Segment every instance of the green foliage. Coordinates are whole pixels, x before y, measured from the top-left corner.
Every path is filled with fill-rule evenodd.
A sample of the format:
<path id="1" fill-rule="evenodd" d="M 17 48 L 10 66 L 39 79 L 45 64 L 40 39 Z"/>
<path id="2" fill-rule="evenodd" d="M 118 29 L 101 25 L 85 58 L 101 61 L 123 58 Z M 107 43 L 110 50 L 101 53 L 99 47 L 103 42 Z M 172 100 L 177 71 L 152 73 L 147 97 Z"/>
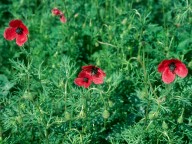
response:
<path id="1" fill-rule="evenodd" d="M 191 92 L 192 88 L 192 61 L 191 57 L 192 53 L 192 38 L 191 40 L 192 31 L 191 22 L 192 8 L 190 0 L 177 0 L 173 1 L 169 0 L 134 0 L 130 1 L 124 0 L 108 0 L 104 1 L 100 0 L 80 1 L 63 0 L 57 1 L 35 0 L 33 1 L 27 0 L 0 1 L 0 32 L 2 36 L 0 39 L 0 68 L 0 143 L 9 144 L 26 144 L 30 143 L 55 144 L 93 144 L 105 144 L 109 143 L 116 144 L 151 144 L 158 143 L 183 144 L 192 143 L 192 96 Z M 161 79 L 161 75 L 157 71 L 157 66 L 162 60 L 176 58 L 181 60 L 189 68 L 188 76 L 185 78 L 176 77 L 175 81 L 170 84 L 164 84 Z M 95 65 L 101 68 L 106 74 L 103 84 L 99 85 L 92 84 L 88 89 L 75 85 L 74 80 L 78 75 L 81 70 L 81 67 L 90 64 Z M 17 46 L 15 41 L 8 41 L 3 38 L 4 31 L 11 19 L 21 19 L 28 28 L 29 34 L 28 41 L 21 47 Z M 67 23 L 61 23 L 58 17 L 52 15 L 51 10 L 57 6 L 65 15 L 67 19 Z"/>

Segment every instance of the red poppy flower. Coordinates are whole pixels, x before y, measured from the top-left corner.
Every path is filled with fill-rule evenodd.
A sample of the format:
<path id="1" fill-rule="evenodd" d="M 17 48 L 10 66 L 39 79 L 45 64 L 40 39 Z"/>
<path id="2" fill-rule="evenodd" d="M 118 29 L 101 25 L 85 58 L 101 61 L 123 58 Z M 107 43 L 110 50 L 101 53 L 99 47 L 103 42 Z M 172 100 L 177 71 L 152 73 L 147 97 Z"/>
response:
<path id="1" fill-rule="evenodd" d="M 175 77 L 175 75 L 177 75 L 182 78 L 186 77 L 188 73 L 188 69 L 186 68 L 185 64 L 180 61 L 181 60 L 175 59 L 171 59 L 169 60 L 165 60 L 161 62 L 158 66 L 158 70 L 161 74 L 162 72 L 162 79 L 164 83 L 168 84 L 174 81 Z"/>
<path id="2" fill-rule="evenodd" d="M 79 77 L 75 79 L 74 82 L 76 85 L 85 87 L 86 88 L 87 88 L 91 85 L 92 81 L 92 79 L 89 73 L 85 72 L 80 72 L 78 76 Z"/>
<path id="3" fill-rule="evenodd" d="M 4 34 L 4 38 L 8 40 L 14 40 L 16 37 L 16 44 L 20 46 L 22 46 L 27 40 L 28 39 L 27 36 L 29 33 L 28 28 L 23 24 L 21 20 L 16 20 L 18 19 L 10 21 L 9 25 L 10 27 L 9 26 L 6 30 L 5 28 Z"/>
<path id="4" fill-rule="evenodd" d="M 106 75 L 101 69 L 97 67 L 92 65 L 87 65 L 89 66 L 84 66 L 82 67 L 82 71 L 85 71 L 91 75 L 92 79 L 92 81 L 96 84 L 102 84 L 103 82 L 103 80 Z"/>
<path id="5" fill-rule="evenodd" d="M 52 14 L 55 15 L 59 15 L 63 13 L 59 10 L 60 9 L 55 8 L 52 9 Z"/>
<path id="6" fill-rule="evenodd" d="M 60 9 L 55 8 L 53 9 L 52 10 L 52 14 L 60 17 L 60 21 L 63 23 L 67 23 L 65 22 L 67 21 L 63 13 L 61 12 L 63 11 L 58 10 Z"/>

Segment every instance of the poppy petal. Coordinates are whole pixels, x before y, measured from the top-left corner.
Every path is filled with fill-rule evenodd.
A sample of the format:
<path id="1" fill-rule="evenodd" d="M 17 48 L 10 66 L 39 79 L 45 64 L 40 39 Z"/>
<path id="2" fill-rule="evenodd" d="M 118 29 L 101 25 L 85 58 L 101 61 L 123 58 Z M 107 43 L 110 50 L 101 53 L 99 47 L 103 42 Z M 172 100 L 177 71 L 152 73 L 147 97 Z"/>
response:
<path id="1" fill-rule="evenodd" d="M 82 66 L 82 73 L 87 73 L 90 77 L 91 75 L 91 80 L 96 84 L 102 84 L 104 80 L 103 80 L 106 75 L 101 69 L 97 67 L 92 65 L 87 65 L 89 66 Z"/>
<path id="2" fill-rule="evenodd" d="M 84 82 L 83 83 L 83 78 L 76 78 L 74 81 L 75 84 L 79 86 L 82 86 Z"/>
<path id="3" fill-rule="evenodd" d="M 100 74 L 101 75 L 102 75 L 103 77 L 107 75 L 99 68 L 98 71 Z"/>
<path id="4" fill-rule="evenodd" d="M 22 23 L 21 23 L 19 27 L 22 28 L 24 34 L 27 34 L 25 35 L 29 34 L 28 28 Z"/>
<path id="5" fill-rule="evenodd" d="M 95 66 L 89 65 L 87 66 L 82 66 L 82 70 L 84 70 L 90 73 L 92 70 L 92 68 Z"/>
<path id="6" fill-rule="evenodd" d="M 168 66 L 163 72 L 162 75 L 162 79 L 164 83 L 168 84 L 174 81 L 175 77 L 175 74 L 169 70 Z"/>
<path id="7" fill-rule="evenodd" d="M 79 73 L 78 77 L 85 77 L 89 79 L 91 79 L 91 74 L 86 71 L 83 71 L 83 70 Z"/>
<path id="8" fill-rule="evenodd" d="M 26 42 L 28 38 L 27 39 L 27 35 L 23 34 L 21 35 L 17 35 L 16 40 L 17 45 L 21 46 Z"/>
<path id="9" fill-rule="evenodd" d="M 176 65 L 176 68 L 174 72 L 179 76 L 182 78 L 186 77 L 188 73 L 188 69 L 186 68 L 185 64 L 184 64 L 181 62 L 179 63 L 174 64 Z"/>
<path id="10" fill-rule="evenodd" d="M 76 85 L 86 87 L 84 88 L 88 88 L 91 84 L 92 82 L 92 78 L 90 74 L 85 71 L 81 71 L 78 76 L 79 77 L 75 79 L 74 82 Z M 86 82 L 85 80 L 86 78 Z"/>
<path id="11" fill-rule="evenodd" d="M 66 23 L 66 19 L 63 13 L 61 16 L 60 14 L 60 20 L 62 23 Z"/>
<path id="12" fill-rule="evenodd" d="M 20 24 L 22 24 L 22 21 L 17 19 L 15 20 L 10 21 L 9 26 L 11 27 L 15 27 L 13 28 L 19 27 Z"/>
<path id="13" fill-rule="evenodd" d="M 93 82 L 93 83 L 98 84 L 102 84 L 103 82 L 103 78 L 92 77 L 94 78 L 92 78 Z"/>
<path id="14" fill-rule="evenodd" d="M 52 14 L 55 15 L 59 15 L 63 13 L 59 10 L 60 9 L 55 8 L 53 9 L 52 10 Z"/>
<path id="15" fill-rule="evenodd" d="M 83 77 L 79 77 L 81 78 L 76 78 L 74 81 L 75 84 L 79 86 L 84 86 L 82 87 L 88 88 L 91 84 L 91 80 L 89 78 L 87 82 L 85 82 Z"/>
<path id="16" fill-rule="evenodd" d="M 16 38 L 16 29 L 14 28 L 7 28 L 4 33 L 4 38 L 8 40 L 12 40 Z"/>
<path id="17" fill-rule="evenodd" d="M 83 86 L 86 88 L 87 88 L 91 85 L 91 81 L 88 81 L 86 84 L 85 82 Z"/>
<path id="18" fill-rule="evenodd" d="M 169 64 L 170 62 L 170 60 L 163 60 L 158 66 L 158 72 L 162 73 Z"/>
<path id="19" fill-rule="evenodd" d="M 95 83 L 95 84 L 99 84 L 103 83 L 103 78 L 104 78 L 103 74 L 98 72 L 97 74 L 92 75 L 92 78 Z"/>

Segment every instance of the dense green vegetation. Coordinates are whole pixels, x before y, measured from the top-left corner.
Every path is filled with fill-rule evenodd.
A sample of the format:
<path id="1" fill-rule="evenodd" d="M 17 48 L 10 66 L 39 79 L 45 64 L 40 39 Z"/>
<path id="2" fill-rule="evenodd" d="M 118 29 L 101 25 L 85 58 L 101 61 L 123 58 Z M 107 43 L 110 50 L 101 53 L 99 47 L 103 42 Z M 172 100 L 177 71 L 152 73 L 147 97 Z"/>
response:
<path id="1" fill-rule="evenodd" d="M 59 0 L 55 1 L 43 0 L 9 0 L 0 2 L 0 84 L 0 143 L 5 144 L 90 144 L 179 144 L 188 144 L 192 143 L 192 54 L 192 6 L 190 0 L 81 0 Z M 178 59 L 188 68 L 188 75 L 183 78 L 176 76 L 173 82 L 167 84 L 162 81 L 162 74 L 158 72 L 158 66 L 163 60 Z M 82 66 L 94 65 L 102 69 L 106 75 L 102 84 L 92 84 L 87 88 L 76 85 L 74 81 L 78 76 Z M 9 27 L 9 22 L 19 18 L 29 30 L 28 39 L 22 46 L 18 46 L 14 40 L 9 41 L 4 38 L 5 29 Z M 62 11 L 67 20 L 63 24 L 58 17 L 52 14 L 52 8 L 57 8 Z"/>

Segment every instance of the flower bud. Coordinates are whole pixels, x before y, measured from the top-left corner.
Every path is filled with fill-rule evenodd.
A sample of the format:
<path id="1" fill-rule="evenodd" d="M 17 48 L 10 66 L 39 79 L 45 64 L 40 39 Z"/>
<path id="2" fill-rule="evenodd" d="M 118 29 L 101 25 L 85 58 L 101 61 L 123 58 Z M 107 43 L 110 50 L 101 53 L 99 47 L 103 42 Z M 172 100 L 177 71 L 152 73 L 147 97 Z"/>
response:
<path id="1" fill-rule="evenodd" d="M 79 114 L 80 119 L 81 118 L 85 118 L 86 116 L 85 112 L 82 110 L 81 111 Z"/>
<path id="2" fill-rule="evenodd" d="M 127 22 L 127 18 L 124 18 L 121 23 L 122 25 L 126 25 Z"/>
<path id="3" fill-rule="evenodd" d="M 177 120 L 177 121 L 179 124 L 183 123 L 183 113 Z"/>
<path id="4" fill-rule="evenodd" d="M 113 107 L 114 103 L 110 100 L 108 101 L 109 107 Z"/>
<path id="5" fill-rule="evenodd" d="M 33 96 L 32 96 L 31 92 L 25 91 L 23 95 L 23 98 L 29 100 L 33 100 Z"/>
<path id="6" fill-rule="evenodd" d="M 163 120 L 162 127 L 164 130 L 168 129 L 168 126 L 166 122 L 164 121 Z"/>
<path id="7" fill-rule="evenodd" d="M 55 68 L 56 67 L 54 63 L 52 66 L 52 68 Z"/>
<path id="8" fill-rule="evenodd" d="M 16 119 L 16 120 L 20 125 L 22 122 L 22 117 L 21 116 L 17 116 Z"/>
<path id="9" fill-rule="evenodd" d="M 158 117 L 158 112 L 151 111 L 148 115 L 149 119 L 153 119 Z"/>
<path id="10" fill-rule="evenodd" d="M 53 57 L 57 57 L 58 55 L 58 51 L 56 51 L 54 55 L 53 56 Z"/>
<path id="11" fill-rule="evenodd" d="M 62 79 L 59 83 L 58 87 L 64 87 L 64 83 Z"/>
<path id="12" fill-rule="evenodd" d="M 140 98 L 143 99 L 147 96 L 147 94 L 145 90 L 142 90 L 140 93 Z"/>
<path id="13" fill-rule="evenodd" d="M 102 116 L 105 120 L 106 119 L 110 116 L 110 113 L 106 110 L 104 110 L 102 114 Z"/>
<path id="14" fill-rule="evenodd" d="M 180 116 L 177 120 L 177 121 L 179 124 L 183 123 L 183 118 L 184 108 L 182 108 L 182 112 Z"/>
<path id="15" fill-rule="evenodd" d="M 97 42 L 95 42 L 95 47 L 98 47 L 99 45 L 99 43 Z"/>
<path id="16" fill-rule="evenodd" d="M 65 115 L 65 118 L 66 120 L 70 120 L 71 116 L 69 112 L 66 111 L 64 115 Z"/>
<path id="17" fill-rule="evenodd" d="M 192 68 L 192 61 L 191 61 L 188 63 L 188 67 L 191 68 Z"/>

